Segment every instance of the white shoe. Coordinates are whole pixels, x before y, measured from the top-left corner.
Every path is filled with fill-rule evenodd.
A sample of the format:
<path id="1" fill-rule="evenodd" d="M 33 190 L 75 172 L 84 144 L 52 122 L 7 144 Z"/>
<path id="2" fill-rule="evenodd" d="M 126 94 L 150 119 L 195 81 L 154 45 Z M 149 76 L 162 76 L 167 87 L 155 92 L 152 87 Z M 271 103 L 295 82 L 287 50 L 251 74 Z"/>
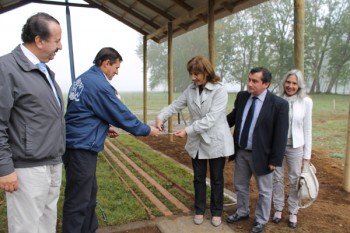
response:
<path id="1" fill-rule="evenodd" d="M 198 225 L 202 224 L 204 220 L 204 216 L 202 215 L 195 215 L 194 219 L 193 220 L 196 225 Z"/>
<path id="2" fill-rule="evenodd" d="M 215 217 L 214 216 L 211 220 L 211 224 L 216 227 L 220 226 L 222 222 L 221 219 L 221 217 L 217 217 L 216 216 L 217 220 L 214 220 Z"/>

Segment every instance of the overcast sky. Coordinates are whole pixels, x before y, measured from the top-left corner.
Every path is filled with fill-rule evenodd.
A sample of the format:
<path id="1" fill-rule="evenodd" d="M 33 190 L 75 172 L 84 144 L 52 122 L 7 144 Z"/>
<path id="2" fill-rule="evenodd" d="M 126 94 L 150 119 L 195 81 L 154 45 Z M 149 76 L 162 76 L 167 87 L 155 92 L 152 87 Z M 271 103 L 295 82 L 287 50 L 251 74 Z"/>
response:
<path id="1" fill-rule="evenodd" d="M 95 9 L 76 7 L 70 7 L 72 29 L 75 76 L 79 75 L 88 69 L 93 65 L 92 61 L 99 50 L 103 47 L 113 47 L 122 55 L 123 61 L 119 70 L 119 75 L 114 77 L 112 84 L 119 92 L 134 91 L 143 91 L 143 71 L 142 62 L 137 56 L 135 51 L 141 34 L 99 10 Z M 57 53 L 54 59 L 48 63 L 49 67 L 56 73 L 56 79 L 60 85 L 64 93 L 68 92 L 71 83 L 71 79 L 69 63 L 68 40 L 67 35 L 66 10 L 66 6 L 56 6 L 44 4 L 31 3 L 6 13 L 0 14 L 0 28 L 1 32 L 0 43 L 0 56 L 11 52 L 17 45 L 21 43 L 21 30 L 26 21 L 30 16 L 39 12 L 45 12 L 53 16 L 60 22 L 62 29 L 62 43 L 63 49 Z M 83 2 L 76 0 L 68 2 Z"/>

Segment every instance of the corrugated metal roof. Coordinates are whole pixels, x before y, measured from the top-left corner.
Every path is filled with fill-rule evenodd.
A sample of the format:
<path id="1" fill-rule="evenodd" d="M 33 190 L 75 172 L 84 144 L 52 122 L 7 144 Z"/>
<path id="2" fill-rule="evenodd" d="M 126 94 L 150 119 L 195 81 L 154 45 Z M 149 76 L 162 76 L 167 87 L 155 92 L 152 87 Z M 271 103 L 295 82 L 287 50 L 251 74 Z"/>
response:
<path id="1" fill-rule="evenodd" d="M 147 37 L 147 39 L 151 39 L 159 43 L 167 40 L 168 23 L 172 21 L 173 37 L 181 35 L 187 32 L 204 25 L 208 23 L 208 0 L 84 0 L 88 5 L 69 3 L 72 6 L 80 6 L 97 8 Z M 267 0 L 213 0 L 214 14 L 215 20 L 219 19 L 258 4 Z M 32 2 L 52 4 L 64 5 L 64 2 L 46 1 L 10 0 L 0 0 L 0 14 L 15 8 Z"/>

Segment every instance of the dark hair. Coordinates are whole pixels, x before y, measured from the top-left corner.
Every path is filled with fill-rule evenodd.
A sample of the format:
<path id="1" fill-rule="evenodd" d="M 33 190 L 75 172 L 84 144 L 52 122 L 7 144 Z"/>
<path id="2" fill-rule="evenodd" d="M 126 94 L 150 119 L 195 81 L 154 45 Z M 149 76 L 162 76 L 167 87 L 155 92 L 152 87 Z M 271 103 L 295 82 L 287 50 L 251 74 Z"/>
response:
<path id="1" fill-rule="evenodd" d="M 250 74 L 252 74 L 262 72 L 262 83 L 271 83 L 272 77 L 272 76 L 271 72 L 267 69 L 263 67 L 255 67 L 250 70 Z"/>
<path id="2" fill-rule="evenodd" d="M 101 65 L 105 60 L 109 60 L 110 64 L 113 64 L 117 61 L 115 60 L 123 61 L 122 56 L 114 49 L 110 47 L 104 47 L 106 48 L 102 48 L 97 54 L 93 62 L 96 66 L 101 66 Z"/>
<path id="3" fill-rule="evenodd" d="M 41 39 L 46 40 L 51 36 L 51 34 L 48 26 L 48 22 L 52 21 L 58 24 L 59 24 L 58 20 L 46 13 L 40 12 L 36 14 L 27 19 L 27 23 L 23 26 L 22 31 L 21 38 L 24 43 L 31 43 L 35 41 L 35 37 L 39 35 Z"/>
<path id="4" fill-rule="evenodd" d="M 190 59 L 187 64 L 187 69 L 190 75 L 191 74 L 193 73 L 198 74 L 204 74 L 205 77 L 207 82 L 215 83 L 220 81 L 220 77 L 216 75 L 213 67 L 209 60 L 206 57 L 199 55 Z"/>

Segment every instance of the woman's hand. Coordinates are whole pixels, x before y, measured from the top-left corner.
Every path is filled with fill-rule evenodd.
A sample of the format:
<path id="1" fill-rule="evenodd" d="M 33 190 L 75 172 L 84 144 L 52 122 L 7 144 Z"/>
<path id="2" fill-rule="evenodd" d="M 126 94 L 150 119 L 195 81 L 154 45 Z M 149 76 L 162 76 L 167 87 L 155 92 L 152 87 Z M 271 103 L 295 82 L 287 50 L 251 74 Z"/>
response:
<path id="1" fill-rule="evenodd" d="M 187 133 L 185 129 L 182 129 L 182 130 L 175 132 L 175 134 L 174 135 L 181 138 L 185 138 L 187 135 Z"/>
<path id="2" fill-rule="evenodd" d="M 155 126 L 159 131 L 163 131 L 164 130 L 164 126 L 163 121 L 162 119 L 158 119 L 157 117 Z"/>
<path id="3" fill-rule="evenodd" d="M 303 159 L 303 164 L 308 163 L 310 163 L 310 159 Z"/>

